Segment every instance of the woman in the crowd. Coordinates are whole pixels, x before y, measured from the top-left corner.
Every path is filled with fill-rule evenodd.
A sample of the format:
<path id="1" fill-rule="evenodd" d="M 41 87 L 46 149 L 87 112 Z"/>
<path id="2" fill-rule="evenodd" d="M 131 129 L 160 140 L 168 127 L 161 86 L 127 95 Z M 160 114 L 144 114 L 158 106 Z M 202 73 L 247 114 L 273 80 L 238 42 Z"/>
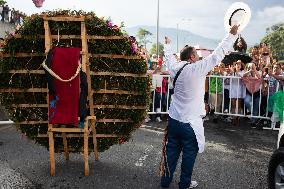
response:
<path id="1" fill-rule="evenodd" d="M 258 72 L 254 63 L 248 63 L 246 66 L 244 75 L 243 76 L 242 80 L 246 87 L 246 95 L 244 100 L 245 106 L 248 112 L 250 112 L 252 116 L 259 116 L 259 108 L 260 94 L 260 90 L 262 83 L 262 76 L 260 72 L 259 71 Z M 256 119 L 252 118 L 251 121 L 251 122 L 254 126 L 255 124 Z"/>

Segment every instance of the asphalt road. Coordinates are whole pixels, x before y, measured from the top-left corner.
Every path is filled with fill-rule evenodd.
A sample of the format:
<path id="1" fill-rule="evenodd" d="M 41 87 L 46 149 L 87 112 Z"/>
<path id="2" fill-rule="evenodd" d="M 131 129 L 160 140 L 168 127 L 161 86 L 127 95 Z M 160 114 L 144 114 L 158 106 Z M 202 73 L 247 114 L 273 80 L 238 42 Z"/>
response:
<path id="1" fill-rule="evenodd" d="M 100 154 L 100 161 L 95 162 L 92 154 L 90 158 L 90 177 L 84 177 L 83 172 L 83 161 L 82 154 L 71 154 L 69 162 L 65 162 L 63 154 L 57 154 L 56 159 L 56 177 L 49 177 L 49 154 L 47 150 L 24 137 L 12 126 L 6 125 L 0 127 L 0 147 L 0 189 L 21 188 L 84 188 L 109 189 L 159 189 L 159 183 L 158 168 L 160 160 L 163 134 L 162 130 L 166 126 L 166 122 L 160 123 L 149 123 L 141 128 L 134 132 L 132 140 L 122 145 L 113 146 L 107 151 Z M 251 188 L 258 189 L 267 188 L 266 178 L 269 158 L 276 147 L 277 131 L 251 129 L 248 125 L 243 123 L 242 126 L 234 126 L 220 122 L 216 124 L 209 122 L 205 122 L 206 148 L 205 152 L 198 155 L 194 170 L 193 178 L 199 182 L 198 189 L 247 189 Z M 178 188 L 180 166 L 179 164 L 174 179 L 170 187 L 173 189 Z"/>

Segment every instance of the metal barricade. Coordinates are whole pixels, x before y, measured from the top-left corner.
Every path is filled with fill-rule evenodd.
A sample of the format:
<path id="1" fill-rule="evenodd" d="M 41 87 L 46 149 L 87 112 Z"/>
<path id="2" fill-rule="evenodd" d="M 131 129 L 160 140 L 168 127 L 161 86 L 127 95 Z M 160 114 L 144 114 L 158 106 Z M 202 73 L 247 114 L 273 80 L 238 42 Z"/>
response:
<path id="1" fill-rule="evenodd" d="M 255 119 L 263 121 L 272 121 L 270 126 L 263 127 L 263 129 L 268 129 L 279 130 L 279 128 L 275 128 L 275 122 L 272 116 L 268 116 L 268 109 L 261 106 L 266 100 L 266 106 L 268 106 L 269 94 L 269 85 L 268 87 L 267 96 L 263 96 L 263 89 L 261 85 L 259 92 L 259 99 L 255 99 L 254 95 L 251 95 L 250 105 L 250 109 L 247 113 L 247 108 L 244 101 L 246 98 L 246 91 L 243 92 L 244 94 L 243 98 L 236 98 L 236 99 L 225 96 L 225 90 L 226 88 L 229 92 L 235 91 L 237 92 L 236 96 L 238 97 L 240 91 L 238 90 L 232 89 L 232 83 L 237 83 L 237 88 L 239 89 L 242 84 L 241 78 L 237 76 L 227 76 L 207 75 L 208 85 L 208 92 L 209 96 L 208 103 L 212 105 L 214 103 L 214 113 L 217 115 L 245 117 L 252 119 Z M 170 105 L 171 96 L 173 92 L 172 82 L 169 75 L 160 75 L 154 74 L 152 80 L 152 91 L 151 95 L 152 101 L 149 109 L 148 114 L 156 115 L 161 114 L 168 114 L 168 110 Z M 212 79 L 218 79 L 221 84 L 221 91 L 218 92 L 218 88 L 217 84 L 216 84 L 214 93 L 210 92 L 210 88 L 213 89 L 210 85 Z M 167 84 L 163 86 L 163 80 L 167 80 Z M 161 90 L 156 90 L 158 86 Z M 227 111 L 225 107 L 226 106 L 225 101 L 227 104 Z M 258 108 L 255 111 L 255 106 Z M 245 85 L 243 89 L 246 90 Z M 218 104 L 222 106 L 218 107 Z M 158 79 L 155 77 L 160 77 Z M 161 88 L 166 88 L 166 90 Z M 227 84 L 227 88 L 225 87 Z M 242 101 L 241 103 L 238 101 Z M 235 106 L 231 105 L 235 104 Z"/>
<path id="2" fill-rule="evenodd" d="M 246 87 L 242 84 L 241 77 L 235 76 L 226 76 L 210 75 L 207 76 L 209 84 L 209 91 L 208 89 L 209 97 L 208 102 L 211 106 L 212 109 L 212 104 L 214 104 L 213 108 L 216 115 L 222 115 L 231 116 L 246 117 L 251 119 L 264 120 L 271 121 L 271 125 L 263 127 L 263 129 L 268 129 L 279 130 L 279 128 L 275 128 L 276 121 L 273 119 L 273 115 L 268 115 L 269 95 L 269 85 L 267 91 L 267 96 L 263 95 L 263 91 L 262 84 L 258 92 L 260 97 L 255 97 L 254 93 L 250 95 L 248 95 Z M 215 88 L 214 92 L 210 92 L 210 88 L 212 89 L 212 86 L 210 86 L 212 80 L 218 80 L 221 82 L 221 90 L 218 91 L 218 86 L 217 81 L 214 84 L 213 88 Z M 226 102 L 225 91 L 227 89 L 229 92 L 229 99 L 227 99 L 229 103 L 228 105 L 228 109 L 225 108 L 224 102 Z M 230 94 L 234 91 L 238 92 L 237 93 L 237 98 L 230 98 Z M 239 91 L 241 85 L 243 85 L 245 91 Z M 232 81 L 237 82 L 237 88 L 236 86 L 232 86 Z M 239 97 L 241 92 L 245 94 L 243 97 Z M 235 100 L 235 106 L 232 108 L 233 100 Z M 251 104 L 249 109 L 245 104 L 249 104 L 247 103 Z M 226 89 L 226 80 L 229 81 Z M 217 106 L 220 104 L 220 100 L 221 102 L 221 107 Z M 242 107 L 239 107 L 239 104 L 242 104 Z M 231 88 L 236 87 L 237 90 Z M 279 82 L 277 88 L 279 88 Z M 240 100 L 243 103 L 239 103 Z M 220 99 L 221 95 L 221 101 Z"/>

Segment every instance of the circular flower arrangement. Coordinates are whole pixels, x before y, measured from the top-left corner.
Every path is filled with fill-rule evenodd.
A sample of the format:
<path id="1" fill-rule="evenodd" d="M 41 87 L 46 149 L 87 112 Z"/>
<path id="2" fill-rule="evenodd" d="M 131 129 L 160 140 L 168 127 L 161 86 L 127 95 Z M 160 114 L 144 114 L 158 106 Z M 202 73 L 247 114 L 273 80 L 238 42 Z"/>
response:
<path id="1" fill-rule="evenodd" d="M 103 18 L 99 18 L 93 13 L 87 13 L 80 11 L 61 10 L 57 11 L 46 12 L 41 15 L 34 15 L 27 17 L 22 27 L 13 34 L 8 35 L 5 39 L 3 50 L 0 61 L 0 104 L 5 107 L 10 117 L 16 124 L 20 131 L 35 142 L 48 148 L 48 139 L 46 134 L 48 129 L 47 119 L 48 121 L 47 91 L 39 90 L 48 88 L 45 74 L 36 74 L 42 69 L 41 64 L 45 58 L 45 32 L 44 28 L 43 15 L 50 17 L 63 16 L 85 16 L 85 21 L 87 33 L 92 38 L 88 38 L 88 50 L 91 55 L 105 54 L 110 56 L 90 56 L 89 61 L 90 69 L 92 73 L 108 73 L 106 74 L 95 74 L 91 75 L 91 82 L 93 93 L 94 112 L 97 119 L 96 128 L 97 134 L 112 134 L 118 136 L 110 138 L 97 138 L 98 142 L 98 150 L 101 152 L 107 149 L 114 144 L 122 144 L 130 138 L 132 132 L 141 125 L 147 112 L 147 105 L 149 101 L 149 79 L 146 75 L 147 68 L 145 60 L 140 58 L 135 39 L 122 31 L 122 27 L 115 25 L 109 20 Z M 51 35 L 58 35 L 81 36 L 81 22 L 63 21 L 61 22 L 49 21 Z M 78 152 L 82 151 L 83 139 L 79 137 L 75 138 L 68 138 L 68 145 L 74 152 Z M 66 46 L 81 47 L 81 39 L 66 39 L 60 39 L 60 45 Z M 55 150 L 58 152 L 62 151 L 63 145 L 62 138 L 55 138 Z M 102 89 L 112 91 L 124 91 L 124 93 L 103 93 L 95 92 Z M 129 120 L 122 122 L 117 121 L 109 122 L 99 121 L 99 120 Z M 93 149 L 92 137 L 90 138 L 89 149 Z M 56 39 L 52 41 L 54 46 L 58 42 Z M 126 58 L 135 56 L 139 58 Z M 47 106 L 40 106 L 45 103 Z M 100 35 L 99 39 L 95 37 Z M 115 36 L 111 38 L 106 36 Z M 112 105 L 105 108 L 108 105 Z"/>

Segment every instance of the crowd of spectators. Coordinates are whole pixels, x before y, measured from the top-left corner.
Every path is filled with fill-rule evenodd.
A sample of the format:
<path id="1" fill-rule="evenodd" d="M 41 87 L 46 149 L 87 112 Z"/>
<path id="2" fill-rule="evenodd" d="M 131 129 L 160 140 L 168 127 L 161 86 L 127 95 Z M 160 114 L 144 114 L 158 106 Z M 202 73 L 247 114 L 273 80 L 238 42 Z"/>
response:
<path id="1" fill-rule="evenodd" d="M 6 4 L 1 6 L 0 7 L 0 13 L 1 21 L 4 22 L 14 24 L 17 26 L 22 24 L 23 23 L 23 19 L 27 16 L 25 14 L 19 11 L 14 9 L 15 8 L 11 8 Z"/>
<path id="2" fill-rule="evenodd" d="M 206 98 L 206 102 L 209 104 L 211 111 L 226 114 L 226 113 L 233 114 L 243 115 L 251 117 L 250 121 L 253 126 L 257 126 L 257 117 L 272 117 L 274 103 L 272 96 L 278 90 L 283 90 L 284 80 L 284 66 L 278 62 L 277 57 L 273 57 L 271 51 L 266 43 L 260 43 L 259 45 L 255 46 L 248 51 L 249 55 L 253 60 L 245 63 L 240 60 L 235 61 L 228 65 L 221 63 L 212 70 L 208 75 L 210 76 L 207 80 L 209 86 L 207 91 L 209 98 Z M 247 52 L 245 48 L 238 48 L 241 46 L 245 47 L 247 44 L 235 45 L 239 43 L 245 43 L 243 39 L 239 38 L 234 45 L 234 49 L 242 53 L 246 53 Z M 226 122 L 232 122 L 235 124 L 239 124 L 239 116 L 226 116 Z M 224 76 L 222 77 L 213 77 L 215 76 Z"/>
<path id="3" fill-rule="evenodd" d="M 228 64 L 225 64 L 221 62 L 208 75 L 205 85 L 206 90 L 205 99 L 205 103 L 208 105 L 209 113 L 217 112 L 226 115 L 224 120 L 238 125 L 240 117 L 237 115 L 244 115 L 247 117 L 251 117 L 250 122 L 254 127 L 258 121 L 257 117 L 271 117 L 273 110 L 273 101 L 271 97 L 277 90 L 283 89 L 284 81 L 284 63 L 283 65 L 279 63 L 277 57 L 273 57 L 271 51 L 266 43 L 261 43 L 247 50 L 247 45 L 244 39 L 240 35 L 234 45 L 234 50 L 243 54 L 247 53 L 253 59 L 249 62 L 244 62 L 241 60 L 236 60 Z M 163 61 L 163 58 L 153 54 L 149 56 L 146 49 L 140 47 L 141 55 L 147 60 L 148 72 L 152 79 L 152 96 L 153 102 L 148 110 L 154 114 L 145 120 L 146 122 L 150 120 L 161 121 L 161 116 L 160 112 L 166 112 L 169 106 L 171 97 L 173 93 L 173 88 L 172 81 L 169 77 L 166 66 Z M 175 54 L 177 60 L 179 59 L 178 54 Z"/>

